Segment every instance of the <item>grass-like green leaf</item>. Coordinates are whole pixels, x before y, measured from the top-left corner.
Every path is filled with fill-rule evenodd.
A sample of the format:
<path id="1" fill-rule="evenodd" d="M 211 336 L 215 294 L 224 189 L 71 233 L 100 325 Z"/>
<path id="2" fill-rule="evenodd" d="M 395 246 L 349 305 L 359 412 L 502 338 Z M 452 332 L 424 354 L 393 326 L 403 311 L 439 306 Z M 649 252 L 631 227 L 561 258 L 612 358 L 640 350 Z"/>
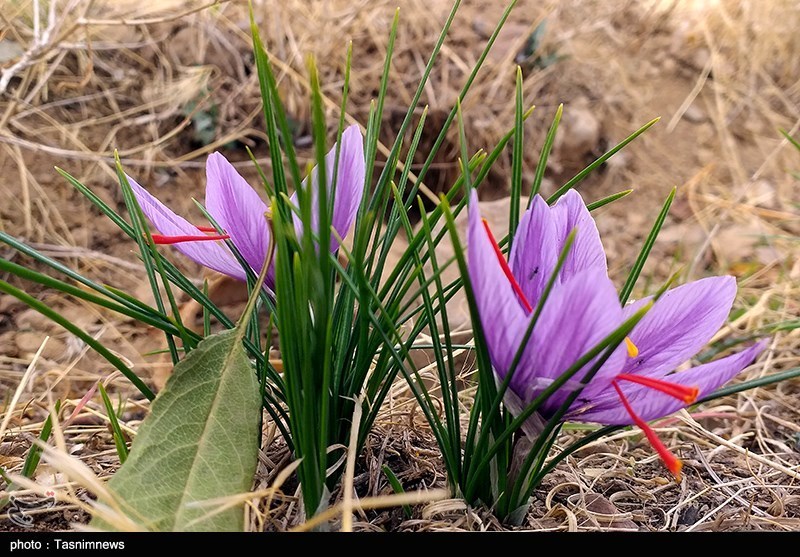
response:
<path id="1" fill-rule="evenodd" d="M 40 461 L 42 450 L 42 445 L 48 442 L 52 429 L 52 415 L 48 415 L 38 438 L 41 444 L 33 444 L 30 448 L 23 465 L 22 476 L 32 479 Z M 58 400 L 55 404 L 55 414 L 57 415 L 60 411 L 62 401 Z"/>
<path id="2" fill-rule="evenodd" d="M 620 292 L 620 302 L 625 306 L 632 292 L 636 282 L 647 260 L 668 213 L 677 190 L 674 187 L 666 200 L 649 234 L 645 241 L 639 254 L 627 279 Z"/>
<path id="3" fill-rule="evenodd" d="M 116 413 L 109 397 L 102 383 L 98 383 L 98 388 L 108 416 L 116 449 L 121 463 L 124 464 L 127 459 L 129 453 Z"/>
<path id="4" fill-rule="evenodd" d="M 632 188 L 608 196 L 600 199 L 594 202 L 587 204 L 587 208 L 590 212 L 600 208 L 615 201 L 619 200 L 633 192 Z"/>
<path id="5" fill-rule="evenodd" d="M 800 142 L 789 134 L 786 130 L 782 129 L 779 129 L 780 133 L 799 151 L 800 151 Z"/>
<path id="6" fill-rule="evenodd" d="M 522 177 L 524 134 L 523 80 L 521 67 L 517 66 L 516 75 L 515 114 L 514 142 L 513 149 L 511 183 L 510 190 L 508 246 L 509 253 L 511 252 L 512 242 L 516 232 L 520 216 L 520 202 L 522 186 Z"/>
<path id="7" fill-rule="evenodd" d="M 392 470 L 390 469 L 388 465 L 383 465 L 382 470 L 386 476 L 389 483 L 396 494 L 401 494 L 405 492 L 399 480 Z M 403 505 L 404 513 L 406 517 L 410 519 L 412 516 L 412 511 L 410 505 Z"/>
<path id="8" fill-rule="evenodd" d="M 549 156 L 553 146 L 556 134 L 563 112 L 563 104 L 560 104 L 557 110 L 549 130 L 542 147 L 537 165 L 529 199 L 528 208 L 535 196 L 540 190 L 546 169 Z"/>
<path id="9" fill-rule="evenodd" d="M 190 336 L 182 324 L 179 309 L 171 288 L 165 268 L 160 257 L 156 257 L 151 260 L 148 255 L 157 251 L 151 232 L 147 224 L 147 220 L 134 194 L 127 177 L 123 169 L 117 152 L 115 152 L 115 159 L 117 175 L 122 189 L 124 200 L 131 218 L 135 238 L 137 242 L 157 308 L 162 314 L 166 315 L 166 309 L 162 299 L 157 280 L 157 273 L 160 278 L 169 302 L 176 325 L 179 329 L 184 351 L 188 351 L 193 344 Z M 174 363 L 179 362 L 179 354 L 172 335 L 165 334 L 167 342 Z"/>

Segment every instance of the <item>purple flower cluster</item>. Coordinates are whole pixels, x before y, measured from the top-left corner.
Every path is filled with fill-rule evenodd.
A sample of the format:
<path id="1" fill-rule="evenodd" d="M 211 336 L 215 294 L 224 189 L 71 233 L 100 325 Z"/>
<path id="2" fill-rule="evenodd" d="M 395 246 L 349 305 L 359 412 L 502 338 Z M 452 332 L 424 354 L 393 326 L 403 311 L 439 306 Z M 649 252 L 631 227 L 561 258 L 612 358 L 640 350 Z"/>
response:
<path id="1" fill-rule="evenodd" d="M 221 240 L 230 240 L 253 271 L 258 274 L 269 254 L 271 231 L 266 217 L 269 208 L 249 184 L 221 154 L 215 152 L 208 157 L 206 168 L 207 178 L 205 208 L 225 234 L 215 234 L 215 228 L 194 225 L 173 212 L 130 177 L 129 182 L 143 212 L 159 232 L 153 239 L 160 244 L 174 244 L 176 249 L 199 264 L 242 281 L 246 280 L 246 271 L 237 261 L 233 253 Z M 342 135 L 331 225 L 341 237 L 345 236 L 355 218 L 363 192 L 365 173 L 363 138 L 357 126 L 349 126 Z M 328 192 L 332 188 L 336 151 L 335 145 L 325 157 Z M 318 188 L 316 167 L 311 174 L 311 199 L 316 201 Z M 274 289 L 274 260 L 264 283 L 267 288 Z M 302 233 L 299 217 L 295 217 L 295 228 Z M 338 242 L 331 241 L 332 250 L 338 247 Z M 296 194 L 290 199 L 297 206 Z M 318 226 L 318 219 L 314 219 L 313 226 Z"/>

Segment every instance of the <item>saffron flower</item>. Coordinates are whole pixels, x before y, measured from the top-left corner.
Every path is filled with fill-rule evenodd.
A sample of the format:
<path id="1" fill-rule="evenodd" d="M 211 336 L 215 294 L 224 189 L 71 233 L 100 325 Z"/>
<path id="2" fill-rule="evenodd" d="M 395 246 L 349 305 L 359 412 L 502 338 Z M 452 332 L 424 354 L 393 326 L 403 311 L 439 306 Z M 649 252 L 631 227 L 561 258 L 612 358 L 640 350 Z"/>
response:
<path id="1" fill-rule="evenodd" d="M 176 249 L 199 264 L 239 280 L 246 281 L 247 271 L 239 264 L 232 251 L 221 241 L 229 239 L 253 271 L 258 274 L 268 256 L 271 232 L 266 215 L 270 209 L 250 185 L 220 153 L 214 152 L 207 158 L 206 175 L 205 209 L 225 233 L 220 234 L 212 227 L 194 225 L 172 211 L 129 176 L 128 180 L 143 212 L 159 233 L 153 235 L 155 243 L 175 245 Z M 354 125 L 347 128 L 342 135 L 332 219 L 332 226 L 341 237 L 345 236 L 354 220 L 363 194 L 365 174 L 365 162 L 362 136 L 358 127 Z M 335 144 L 325 158 L 328 192 L 332 189 L 336 150 Z M 318 186 L 317 169 L 311 171 L 312 199 L 316 199 Z M 274 260 L 264 285 L 270 290 L 274 288 Z M 295 218 L 296 229 L 300 234 L 299 218 Z M 339 244 L 332 239 L 331 249 L 335 250 Z M 296 194 L 290 199 L 297 206 Z M 318 226 L 318 218 L 314 218 L 314 225 Z"/>
<path id="2" fill-rule="evenodd" d="M 510 382 L 510 409 L 528 404 L 580 358 L 651 300 L 647 297 L 623 307 L 608 274 L 605 254 L 596 225 L 580 195 L 571 189 L 551 208 L 538 194 L 520 221 L 507 264 L 485 221 L 481 219 L 476 192 L 472 192 L 469 207 L 468 242 L 469 274 L 492 365 L 499 378 L 505 377 L 526 334 L 531 318 L 570 232 L 577 228 L 574 242 L 555 281 Z M 730 276 L 716 276 L 685 284 L 664 293 L 583 389 L 564 416 L 564 420 L 613 425 L 638 425 L 674 476 L 679 479 L 682 463 L 664 446 L 646 422 L 666 416 L 720 387 L 748 366 L 765 347 L 765 340 L 738 353 L 675 374 L 676 368 L 697 354 L 726 321 L 736 294 L 736 280 Z M 592 367 L 588 364 L 538 408 L 540 416 L 548 420 L 580 385 L 579 381 Z"/>

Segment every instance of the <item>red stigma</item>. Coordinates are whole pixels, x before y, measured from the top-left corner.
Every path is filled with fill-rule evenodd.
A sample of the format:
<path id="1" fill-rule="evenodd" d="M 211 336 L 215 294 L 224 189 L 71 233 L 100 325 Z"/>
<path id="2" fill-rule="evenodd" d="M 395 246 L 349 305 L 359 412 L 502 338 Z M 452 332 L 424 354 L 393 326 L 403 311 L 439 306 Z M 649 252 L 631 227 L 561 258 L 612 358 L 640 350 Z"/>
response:
<path id="1" fill-rule="evenodd" d="M 217 229 L 215 227 L 211 226 L 196 226 L 196 227 L 199 231 L 213 233 L 217 233 Z"/>
<path id="2" fill-rule="evenodd" d="M 229 235 L 200 235 L 196 236 L 190 235 L 183 235 L 167 236 L 159 234 L 153 234 L 152 237 L 155 244 L 160 245 L 168 245 L 186 242 L 203 241 L 216 241 L 229 239 Z"/>
<path id="3" fill-rule="evenodd" d="M 669 450 L 658 437 L 654 430 L 640 417 L 636 414 L 628 400 L 619 385 L 615 379 L 612 384 L 618 395 L 626 411 L 630 416 L 635 424 L 642 430 L 651 446 L 655 449 L 661 459 L 675 478 L 678 483 L 681 479 L 681 472 L 683 465 L 682 461 Z"/>
<path id="4" fill-rule="evenodd" d="M 493 247 L 498 260 L 503 271 L 522 304 L 529 314 L 534 310 L 533 309 L 515 278 L 502 252 L 491 231 L 488 223 L 486 219 L 482 219 L 482 221 L 488 237 Z"/>
<path id="5" fill-rule="evenodd" d="M 615 378 L 621 380 L 626 380 L 658 391 L 673 397 L 687 404 L 691 404 L 695 402 L 699 394 L 699 389 L 696 387 L 691 387 L 649 377 L 627 374 L 620 374 Z"/>

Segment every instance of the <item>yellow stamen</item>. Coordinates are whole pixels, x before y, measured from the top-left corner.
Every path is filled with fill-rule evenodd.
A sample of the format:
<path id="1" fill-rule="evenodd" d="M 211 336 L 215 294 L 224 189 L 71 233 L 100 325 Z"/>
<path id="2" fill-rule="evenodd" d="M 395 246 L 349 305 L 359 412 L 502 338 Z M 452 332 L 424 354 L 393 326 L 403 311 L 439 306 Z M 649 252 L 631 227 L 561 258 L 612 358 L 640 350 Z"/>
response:
<path id="1" fill-rule="evenodd" d="M 629 337 L 626 336 L 624 340 L 625 340 L 627 351 L 628 356 L 631 358 L 635 358 L 639 355 L 639 350 L 638 348 Z"/>

